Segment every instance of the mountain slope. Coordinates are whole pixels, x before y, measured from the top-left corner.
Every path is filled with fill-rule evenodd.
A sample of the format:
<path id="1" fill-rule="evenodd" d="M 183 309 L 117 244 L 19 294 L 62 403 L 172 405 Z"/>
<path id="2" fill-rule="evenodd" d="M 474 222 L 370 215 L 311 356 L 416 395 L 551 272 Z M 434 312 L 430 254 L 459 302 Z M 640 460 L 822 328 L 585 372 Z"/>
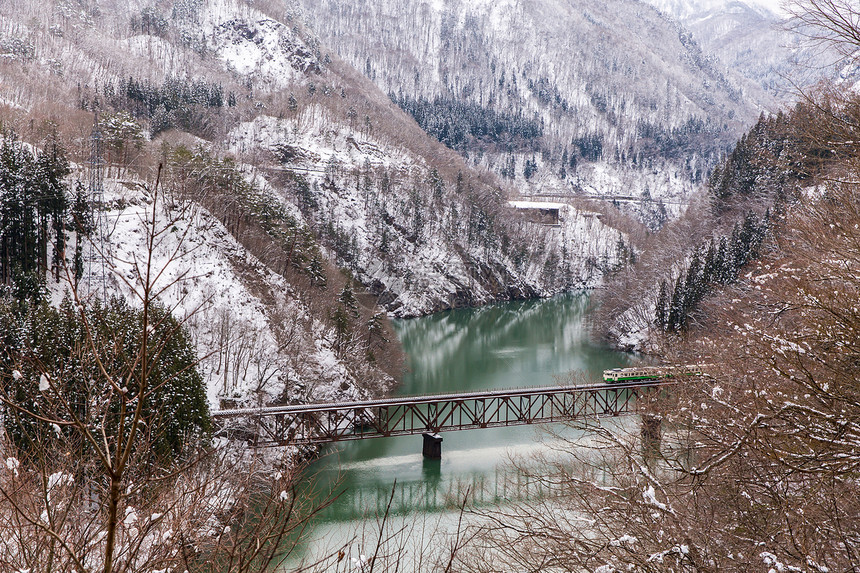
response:
<path id="1" fill-rule="evenodd" d="M 533 223 L 509 205 L 494 176 L 471 170 L 459 155 L 428 136 L 377 87 L 327 49 L 296 14 L 275 2 L 179 0 L 159 4 L 30 0 L 12 9 L 8 0 L 2 0 L 0 27 L 0 120 L 36 146 L 49 136 L 62 142 L 77 166 L 73 178 L 89 182 L 94 118 L 101 136 L 104 185 L 113 206 L 103 214 L 109 224 L 122 219 L 108 240 L 124 260 L 143 257 L 130 205 L 142 205 L 158 174 L 169 200 L 191 205 L 208 221 L 199 231 L 194 221 L 177 222 L 176 229 L 204 235 L 208 255 L 190 263 L 208 266 L 216 279 L 196 286 L 211 293 L 194 332 L 201 354 L 216 361 L 205 364 L 211 400 L 255 403 L 374 392 L 390 384 L 397 367 L 396 351 L 379 324 L 383 311 L 402 316 L 508 298 L 549 295 L 572 287 L 591 286 L 629 257 L 629 237 L 606 224 L 600 214 L 561 204 L 558 226 Z M 117 263 L 111 290 L 128 295 L 120 280 L 130 272 Z M 239 357 L 228 348 L 237 340 L 223 333 L 233 328 L 243 341 Z M 164 294 L 173 306 L 183 291 Z"/>
<path id="2" fill-rule="evenodd" d="M 471 164 L 486 167 L 510 179 L 520 192 L 618 194 L 683 199 L 723 152 L 772 100 L 758 86 L 723 70 L 699 48 L 688 32 L 643 3 L 621 0 L 600 3 L 548 0 L 527 3 L 470 1 L 400 3 L 382 0 L 353 5 L 333 1 L 313 2 L 302 2 L 305 16 L 324 41 L 411 112 L 454 127 L 466 122 L 467 137 L 453 139 L 443 130 L 441 138 L 462 152 Z M 490 112 L 509 120 L 489 134 L 475 126 Z M 524 127 L 514 119 L 534 123 Z"/>
<path id="3" fill-rule="evenodd" d="M 829 68 L 837 59 L 834 54 L 804 44 L 803 39 L 791 30 L 792 25 L 787 23 L 788 14 L 781 9 L 779 3 L 755 1 L 724 0 L 691 1 L 667 0 L 646 0 L 649 4 L 680 22 L 704 49 L 718 58 L 726 67 L 758 84 L 780 101 L 795 99 L 798 86 L 803 87 L 832 72 Z"/>

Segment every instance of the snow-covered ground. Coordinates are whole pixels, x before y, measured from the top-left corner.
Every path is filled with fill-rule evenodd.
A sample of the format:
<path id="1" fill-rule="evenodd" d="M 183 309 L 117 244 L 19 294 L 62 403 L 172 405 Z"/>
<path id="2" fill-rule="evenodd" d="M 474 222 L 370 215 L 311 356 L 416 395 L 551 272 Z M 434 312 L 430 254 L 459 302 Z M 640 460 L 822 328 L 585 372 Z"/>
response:
<path id="1" fill-rule="evenodd" d="M 505 223 L 522 246 L 524 259 L 517 263 L 498 248 L 468 240 L 464 227 L 470 205 L 442 182 L 436 198 L 426 182 L 432 176 L 432 168 L 424 159 L 373 136 L 337 123 L 324 109 L 309 108 L 296 117 L 281 119 L 265 116 L 240 124 L 230 133 L 229 150 L 242 154 L 290 148 L 292 159 L 279 168 L 305 177 L 318 204 L 314 216 L 318 227 L 333 227 L 352 242 L 347 265 L 365 285 L 373 285 L 380 302 L 395 316 L 414 316 L 458 305 L 484 303 L 508 296 L 548 295 L 571 288 L 595 287 L 605 272 L 616 265 L 618 239 L 627 239 L 596 217 L 565 204 L 559 226 L 547 227 L 504 215 Z M 420 230 L 409 236 L 415 217 L 423 219 Z M 296 211 L 295 198 L 283 197 L 289 210 Z M 384 194 L 380 187 L 382 179 L 388 182 Z M 381 247 L 383 242 L 391 243 L 386 250 Z M 380 221 L 389 216 L 393 223 Z"/>
<path id="2" fill-rule="evenodd" d="M 258 405 L 287 397 L 322 401 L 362 397 L 348 368 L 332 349 L 326 325 L 300 302 L 292 286 L 280 275 L 271 271 L 238 243 L 222 224 L 199 205 L 175 203 L 161 195 L 154 199 L 152 193 L 138 181 L 105 181 L 105 199 L 111 207 L 102 217 L 108 231 L 106 277 L 109 294 L 122 296 L 140 306 L 148 268 L 155 298 L 189 327 L 200 358 L 200 369 L 206 383 L 210 407 L 217 409 L 224 398 L 237 405 Z M 98 261 L 88 267 L 81 293 L 88 291 L 87 280 L 99 279 L 102 264 Z M 68 283 L 48 281 L 55 300 L 59 300 L 68 289 Z M 277 326 L 293 335 L 288 345 L 279 340 L 271 323 L 276 319 L 283 321 Z M 147 263 L 152 239 L 151 262 Z"/>

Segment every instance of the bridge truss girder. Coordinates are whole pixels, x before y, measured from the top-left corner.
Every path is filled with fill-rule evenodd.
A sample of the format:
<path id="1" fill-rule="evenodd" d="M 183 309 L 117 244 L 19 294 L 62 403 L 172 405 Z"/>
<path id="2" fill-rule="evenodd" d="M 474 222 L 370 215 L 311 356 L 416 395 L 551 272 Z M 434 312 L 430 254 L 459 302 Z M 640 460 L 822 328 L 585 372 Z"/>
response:
<path id="1" fill-rule="evenodd" d="M 634 414 L 637 398 L 644 389 L 662 386 L 666 383 L 640 383 L 633 384 L 573 386 L 406 398 L 349 403 L 278 407 L 249 410 L 214 412 L 213 416 L 229 428 L 229 420 L 239 418 L 245 419 L 243 431 L 256 446 L 308 445 L 353 440 L 474 429 L 589 419 Z"/>

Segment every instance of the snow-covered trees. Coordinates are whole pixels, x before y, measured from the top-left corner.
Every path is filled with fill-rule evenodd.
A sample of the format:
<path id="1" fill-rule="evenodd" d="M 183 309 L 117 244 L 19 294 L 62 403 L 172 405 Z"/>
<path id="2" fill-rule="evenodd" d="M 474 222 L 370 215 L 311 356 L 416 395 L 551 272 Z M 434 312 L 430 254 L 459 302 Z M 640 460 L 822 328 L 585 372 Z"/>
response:
<path id="1" fill-rule="evenodd" d="M 210 120 L 208 110 L 213 110 L 217 113 L 222 107 L 233 107 L 236 103 L 235 93 L 230 92 L 225 95 L 222 84 L 200 80 L 191 80 L 185 77 L 169 76 L 159 85 L 132 77 L 104 84 L 101 91 L 105 102 L 115 109 L 127 111 L 137 118 L 150 121 L 150 135 L 154 136 L 163 131 L 174 127 L 200 134 L 206 134 Z M 90 107 L 85 101 L 84 106 Z"/>
<path id="2" fill-rule="evenodd" d="M 407 95 L 390 94 L 391 100 L 413 117 L 422 129 L 449 147 L 463 151 L 473 151 L 489 143 L 495 144 L 507 149 L 519 149 L 526 146 L 543 135 L 543 124 L 535 119 L 527 117 L 520 111 L 514 114 L 498 111 L 472 103 L 448 97 L 436 97 L 432 101 L 421 97 L 414 99 Z"/>
<path id="3" fill-rule="evenodd" d="M 860 265 L 860 190 L 854 183 L 831 187 L 827 194 L 791 211 L 777 249 L 747 267 L 743 281 L 706 300 L 698 328 L 689 330 L 686 341 L 673 340 L 661 349 L 670 363 L 709 363 L 705 376 L 689 378 L 661 396 L 642 397 L 643 420 L 662 420 L 662 438 L 659 448 L 648 447 L 646 426 L 605 421 L 587 426 L 580 439 L 555 444 L 547 458 L 523 468 L 525 478 L 545 495 L 510 508 L 487 511 L 477 535 L 480 558 L 462 554 L 465 571 L 492 571 L 515 565 L 516 570 L 605 571 L 850 571 L 860 567 L 860 482 L 857 477 L 860 440 L 860 395 L 856 379 L 860 358 L 860 322 L 856 308 L 860 290 L 856 272 Z"/>
<path id="4" fill-rule="evenodd" d="M 663 279 L 655 302 L 654 323 L 659 330 L 667 332 L 685 331 L 692 316 L 698 308 L 700 302 L 709 294 L 721 286 L 733 283 L 744 266 L 758 257 L 761 246 L 767 236 L 769 228 L 769 212 L 760 217 L 750 210 L 745 217 L 742 223 L 736 223 L 730 236 L 721 238 L 695 248 L 690 252 L 686 270 L 682 272 L 673 280 L 675 286 L 670 292 L 667 286 L 667 279 Z"/>
<path id="5" fill-rule="evenodd" d="M 786 3 L 786 7 L 793 16 L 788 25 L 798 34 L 811 42 L 815 46 L 825 45 L 833 49 L 849 61 L 857 61 L 857 48 L 860 44 L 860 22 L 856 5 L 848 0 L 791 0 Z"/>
<path id="6" fill-rule="evenodd" d="M 196 369 L 196 354 L 186 329 L 162 308 L 153 305 L 149 341 L 152 366 L 145 383 L 135 382 L 129 369 L 135 364 L 144 316 L 141 312 L 116 298 L 105 305 L 98 302 L 81 311 L 68 298 L 58 309 L 45 304 L 4 301 L 0 313 L 3 351 L 0 355 L 0 370 L 5 378 L 12 372 L 20 372 L 20 378 L 7 380 L 6 387 L 14 390 L 8 398 L 25 410 L 9 409 L 4 419 L 6 432 L 18 449 L 27 452 L 35 448 L 51 447 L 52 421 L 57 416 L 65 422 L 60 428 L 70 440 L 78 428 L 69 423 L 75 418 L 87 426 L 106 425 L 108 433 L 115 433 L 119 427 L 129 425 L 131 412 L 123 410 L 115 400 L 108 412 L 97 405 L 113 392 L 109 379 L 120 380 L 130 403 L 143 400 L 141 417 L 146 447 L 154 463 L 167 461 L 183 453 L 187 444 L 195 444 L 205 438 L 211 429 L 202 379 Z M 67 402 L 71 412 L 57 412 L 57 400 Z M 145 394 L 137 395 L 145 387 Z"/>
<path id="7" fill-rule="evenodd" d="M 65 248 L 65 226 L 68 215 L 65 177 L 70 171 L 62 146 L 54 139 L 49 140 L 43 150 L 36 154 L 18 140 L 14 133 L 6 133 L 0 143 L 0 284 L 11 289 L 18 298 L 27 298 L 39 294 L 45 273 L 49 268 L 58 273 L 62 263 L 61 258 Z M 49 250 L 52 254 L 49 266 Z"/>
<path id="8" fill-rule="evenodd" d="M 183 250 L 174 243 L 177 219 L 166 218 L 157 183 L 149 192 L 152 201 L 141 227 L 147 255 L 130 263 L 133 272 L 113 275 L 130 290 L 131 304 L 115 301 L 104 304 L 87 299 L 75 281 L 69 280 L 70 297 L 57 309 L 31 301 L 4 300 L 0 314 L 2 349 L 0 356 L 0 401 L 5 429 L 0 446 L 5 464 L 0 467 L 0 570 L 138 572 L 177 570 L 225 572 L 267 571 L 288 548 L 290 532 L 304 523 L 304 501 L 297 498 L 291 466 L 265 474 L 246 452 L 236 451 L 223 439 L 210 449 L 210 422 L 197 357 L 184 325 L 157 301 L 166 290 L 186 279 L 186 272 L 173 276 L 151 262 L 166 242 L 170 247 L 169 267 Z"/>
<path id="9" fill-rule="evenodd" d="M 548 460 L 555 471 L 530 476 L 556 493 L 512 511 L 490 513 L 483 538 L 500 558 L 526 570 L 663 571 L 851 571 L 860 568 L 860 480 L 860 394 L 857 381 L 860 358 L 860 324 L 857 302 L 860 297 L 860 191 L 856 149 L 860 127 L 860 101 L 855 92 L 829 86 L 815 92 L 816 99 L 792 112 L 794 158 L 803 163 L 761 163 L 762 170 L 744 158 L 732 201 L 747 195 L 772 196 L 772 174 L 789 173 L 789 185 L 799 164 L 807 186 L 775 220 L 774 246 L 746 266 L 740 280 L 702 299 L 698 324 L 687 329 L 686 337 L 667 340 L 658 349 L 668 362 L 709 364 L 704 376 L 691 378 L 642 403 L 643 420 L 661 418 L 663 431 L 660 449 L 641 447 L 646 428 L 590 427 L 591 436 L 565 446 L 573 460 Z M 724 243 L 692 255 L 687 272 L 702 276 L 713 261 L 742 261 L 748 250 L 728 247 L 746 233 L 741 225 Z M 857 10 L 842 2 L 803 2 L 809 7 L 844 16 L 843 24 L 858 21 Z M 673 310 L 671 283 L 663 282 L 657 297 L 657 322 L 666 321 Z M 764 139 L 748 136 L 735 159 L 757 148 Z M 484 557 L 467 566 L 474 571 L 493 570 Z M 675 291 L 695 289 L 687 277 L 675 280 Z M 855 35 L 844 39 L 856 47 Z"/>
<path id="10" fill-rule="evenodd" d="M 177 200 L 198 202 L 220 219 L 230 232 L 273 269 L 282 274 L 297 270 L 322 287 L 327 279 L 322 269 L 322 255 L 310 229 L 295 218 L 275 196 L 244 178 L 235 161 L 216 157 L 199 148 L 193 151 L 181 146 L 169 152 L 167 189 Z"/>
<path id="11" fill-rule="evenodd" d="M 613 300 L 598 311 L 601 328 L 611 339 L 620 330 L 674 332 L 685 331 L 701 300 L 710 293 L 735 280 L 745 265 L 757 258 L 772 223 L 798 197 L 800 186 L 819 176 L 827 163 L 827 154 L 822 151 L 822 141 L 846 142 L 850 135 L 829 130 L 827 137 L 821 137 L 826 115 L 816 111 L 816 105 L 808 102 L 795 106 L 791 111 L 770 116 L 762 116 L 753 128 L 739 140 L 736 147 L 714 171 L 709 181 L 705 201 L 690 207 L 680 220 L 669 224 L 652 238 L 639 264 L 628 270 L 622 287 L 612 286 L 600 298 Z M 631 308 L 636 314 L 635 323 L 619 324 L 630 318 Z M 646 312 L 641 303 L 642 298 L 649 299 L 650 307 Z"/>
<path id="12" fill-rule="evenodd" d="M 818 153 L 811 142 L 803 137 L 803 118 L 811 111 L 808 105 L 800 104 L 788 113 L 781 112 L 770 116 L 761 116 L 755 126 L 739 140 L 723 164 L 714 169 L 709 182 L 709 189 L 716 211 L 722 212 L 745 201 L 758 201 L 790 192 L 794 182 L 803 180 L 812 175 L 816 165 Z"/>
<path id="13" fill-rule="evenodd" d="M 415 6 L 387 1 L 359 4 L 301 1 L 315 30 L 349 62 L 362 71 L 430 133 L 476 162 L 507 178 L 520 177 L 525 157 L 541 153 L 540 172 L 519 189 L 563 191 L 577 185 L 585 189 L 592 186 L 607 194 L 630 194 L 631 182 L 641 189 L 649 179 L 653 191 L 683 193 L 705 176 L 724 150 L 758 114 L 749 103 L 768 99 L 756 87 L 720 67 L 681 26 L 641 4 L 622 1 L 584 7 L 572 3 L 540 2 L 498 5 L 456 1 L 446 5 L 422 4 Z M 508 156 L 513 151 L 520 153 L 518 170 L 511 169 Z M 570 181 L 571 161 L 581 163 L 576 179 Z M 678 179 L 667 185 L 667 177 L 652 177 L 675 171 Z M 590 163 L 606 165 L 615 178 Z M 569 147 L 567 161 L 562 160 L 565 146 Z"/>

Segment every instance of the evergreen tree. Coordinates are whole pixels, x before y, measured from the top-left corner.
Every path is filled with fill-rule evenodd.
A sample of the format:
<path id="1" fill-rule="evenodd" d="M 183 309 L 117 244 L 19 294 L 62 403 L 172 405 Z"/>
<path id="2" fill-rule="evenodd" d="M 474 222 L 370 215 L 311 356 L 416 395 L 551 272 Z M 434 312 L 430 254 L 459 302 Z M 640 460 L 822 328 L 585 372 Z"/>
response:
<path id="1" fill-rule="evenodd" d="M 352 326 L 350 313 L 346 310 L 343 304 L 338 304 L 332 312 L 330 318 L 335 337 L 333 345 L 335 352 L 339 357 L 343 357 L 347 349 L 351 342 L 351 328 Z"/>
<path id="2" fill-rule="evenodd" d="M 735 225 L 729 238 L 721 237 L 718 244 L 712 239 L 702 258 L 703 247 L 694 248 L 691 252 L 689 265 L 686 273 L 682 273 L 675 284 L 665 321 L 661 318 L 663 295 L 658 296 L 658 302 L 655 308 L 655 324 L 665 324 L 664 329 L 668 331 L 684 330 L 691 315 L 716 284 L 729 284 L 735 281 L 742 267 L 757 257 L 762 243 L 768 231 L 768 213 L 761 220 L 754 212 L 748 212 L 742 223 Z"/>
<path id="3" fill-rule="evenodd" d="M 686 324 L 686 319 L 684 312 L 686 306 L 683 277 L 683 273 L 680 273 L 675 282 L 667 316 L 667 331 L 674 332 L 682 329 Z"/>
<path id="4" fill-rule="evenodd" d="M 372 315 L 368 320 L 366 324 L 367 338 L 367 346 L 373 345 L 374 341 L 379 341 L 386 344 L 389 340 L 385 337 L 384 326 L 384 313 L 378 312 Z"/>
<path id="5" fill-rule="evenodd" d="M 376 361 L 374 353 L 374 348 L 378 346 L 381 347 L 390 341 L 385 337 L 384 324 L 384 313 L 374 313 L 367 321 L 365 327 L 366 332 L 365 347 L 368 360 L 372 363 Z"/>
<path id="6" fill-rule="evenodd" d="M 729 254 L 729 245 L 727 237 L 721 237 L 720 239 L 714 264 L 716 277 L 717 282 L 721 284 L 728 284 L 733 278 L 730 274 L 730 270 L 731 260 Z"/>
<path id="7" fill-rule="evenodd" d="M 356 319 L 359 315 L 359 304 L 351 285 L 348 281 L 341 291 L 338 300 L 344 308 L 349 316 Z"/>
<path id="8" fill-rule="evenodd" d="M 211 429 L 203 380 L 196 367 L 196 354 L 188 332 L 164 308 L 152 307 L 148 316 L 147 352 L 149 359 L 145 385 L 138 385 L 140 361 L 139 344 L 143 337 L 143 313 L 116 298 L 103 306 L 98 303 L 85 309 L 82 314 L 67 297 L 58 309 L 45 304 L 3 301 L 0 305 L 0 335 L 2 342 L 0 368 L 4 372 L 19 372 L 12 380 L 16 404 L 37 415 L 61 397 L 69 403 L 75 416 L 96 425 L 103 425 L 109 434 L 116 432 L 129 413 L 113 409 L 106 419 L 89 420 L 92 402 L 117 391 L 131 393 L 130 398 L 143 400 L 147 449 L 154 463 L 181 455 L 186 444 L 208 435 Z M 68 430 L 53 428 L 36 418 L 11 408 L 4 419 L 6 431 L 17 447 L 24 451 L 50 446 L 50 435 Z M 142 396 L 133 395 L 141 388 L 147 388 Z"/>
<path id="9" fill-rule="evenodd" d="M 632 249 L 627 246 L 620 232 L 619 232 L 615 250 L 616 268 L 617 269 L 623 268 L 629 264 L 633 264 L 633 258 Z"/>
<path id="10" fill-rule="evenodd" d="M 84 266 L 82 249 L 83 247 L 83 238 L 90 235 L 93 230 L 93 223 L 88 202 L 86 200 L 86 190 L 81 182 L 77 181 L 75 188 L 75 195 L 71 210 L 72 222 L 72 227 L 75 233 L 75 248 L 73 258 L 73 274 L 75 285 L 80 280 L 83 275 Z"/>
<path id="11" fill-rule="evenodd" d="M 69 174 L 69 166 L 62 148 L 55 139 L 48 139 L 44 150 L 36 156 L 19 141 L 14 133 L 6 133 L 0 144 L 0 284 L 8 287 L 21 298 L 39 296 L 48 266 L 48 249 L 53 235 L 54 240 L 52 263 L 57 278 L 65 247 L 64 223 L 68 208 L 64 178 Z"/>
<path id="12" fill-rule="evenodd" d="M 699 255 L 698 250 L 694 250 L 686 274 L 684 285 L 683 309 L 684 323 L 685 325 L 688 318 L 699 302 L 704 297 L 706 288 L 702 281 L 701 268 L 701 261 Z"/>
<path id="13" fill-rule="evenodd" d="M 668 308 L 670 303 L 667 283 L 664 279 L 661 283 L 655 305 L 654 322 L 659 330 L 666 330 L 668 322 Z"/>
<path id="14" fill-rule="evenodd" d="M 729 240 L 729 264 L 727 268 L 727 275 L 731 281 L 736 277 L 741 268 L 747 260 L 747 246 L 742 235 L 740 225 L 736 224 L 733 228 L 731 236 Z"/>
<path id="15" fill-rule="evenodd" d="M 708 285 L 716 281 L 718 271 L 716 259 L 717 257 L 717 248 L 712 237 L 709 243 L 708 249 L 704 258 L 702 272 L 702 280 L 703 284 Z"/>
<path id="16" fill-rule="evenodd" d="M 562 180 L 566 179 L 567 174 L 567 170 L 566 170 L 569 160 L 567 147 L 565 147 L 562 156 L 560 169 L 559 176 Z"/>
<path id="17" fill-rule="evenodd" d="M 528 180 L 537 172 L 537 167 L 536 158 L 533 156 L 530 160 L 526 159 L 524 166 L 523 174 L 526 180 Z"/>
<path id="18" fill-rule="evenodd" d="M 41 266 L 43 270 L 48 268 L 47 252 L 51 234 L 55 237 L 51 265 L 54 272 L 55 280 L 59 280 L 63 254 L 65 250 L 65 221 L 68 210 L 68 191 L 65 179 L 71 171 L 64 151 L 55 138 L 50 138 L 36 160 L 35 186 L 39 199 L 39 235 Z"/>

